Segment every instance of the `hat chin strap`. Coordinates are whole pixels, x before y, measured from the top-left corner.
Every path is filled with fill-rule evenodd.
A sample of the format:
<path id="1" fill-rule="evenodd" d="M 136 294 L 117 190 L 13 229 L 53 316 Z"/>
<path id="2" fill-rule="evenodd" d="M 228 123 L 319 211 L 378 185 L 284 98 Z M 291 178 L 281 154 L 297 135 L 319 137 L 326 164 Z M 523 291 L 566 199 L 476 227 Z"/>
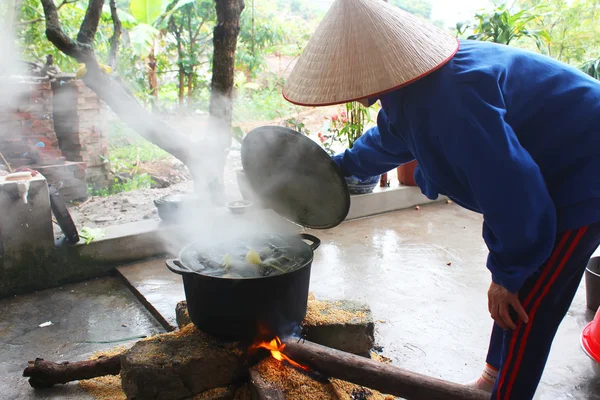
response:
<path id="1" fill-rule="evenodd" d="M 371 97 L 367 97 L 363 98 L 356 101 L 362 105 L 362 106 L 367 107 L 367 108 L 371 106 L 375 103 L 377 102 L 377 98 Z"/>

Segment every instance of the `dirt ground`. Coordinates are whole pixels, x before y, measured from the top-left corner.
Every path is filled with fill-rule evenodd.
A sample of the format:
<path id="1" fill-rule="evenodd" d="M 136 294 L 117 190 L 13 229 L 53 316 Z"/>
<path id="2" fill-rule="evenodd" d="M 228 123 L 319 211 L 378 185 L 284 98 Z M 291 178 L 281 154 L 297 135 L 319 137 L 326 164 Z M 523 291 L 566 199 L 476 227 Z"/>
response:
<path id="1" fill-rule="evenodd" d="M 171 170 L 171 180 L 164 179 L 169 186 L 160 188 L 146 189 L 124 192 L 105 197 L 95 196 L 80 204 L 68 204 L 69 211 L 80 233 L 85 228 L 99 229 L 114 225 L 118 225 L 145 220 L 160 220 L 153 201 L 168 195 L 193 192 L 194 184 L 188 173 L 181 171 L 180 167 L 173 169 L 172 165 L 177 163 L 170 159 L 159 162 L 153 162 L 146 166 L 142 164 L 141 169 L 151 171 L 164 177 L 168 177 Z M 240 151 L 232 151 L 229 156 L 225 172 L 226 195 L 231 198 L 239 197 L 235 175 L 235 171 L 241 168 Z M 61 234 L 60 228 L 54 223 L 54 231 L 57 236 Z"/>

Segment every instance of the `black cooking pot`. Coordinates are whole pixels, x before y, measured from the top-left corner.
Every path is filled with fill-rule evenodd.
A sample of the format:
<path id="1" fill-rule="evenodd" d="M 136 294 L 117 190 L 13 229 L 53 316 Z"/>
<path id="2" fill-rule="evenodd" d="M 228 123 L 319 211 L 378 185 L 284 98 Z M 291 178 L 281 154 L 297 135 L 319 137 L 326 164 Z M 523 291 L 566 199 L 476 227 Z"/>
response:
<path id="1" fill-rule="evenodd" d="M 179 259 L 167 260 L 167 266 L 172 272 L 182 275 L 189 314 L 192 321 L 198 329 L 209 334 L 226 340 L 250 342 L 258 338 L 271 339 L 275 336 L 285 336 L 301 323 L 306 316 L 311 267 L 313 258 L 313 252 L 320 246 L 320 239 L 306 233 L 298 236 L 264 235 L 251 240 L 270 240 L 274 237 L 287 244 L 285 252 L 302 259 L 302 266 L 287 273 L 261 277 L 233 279 L 206 275 L 196 271 L 204 253 L 213 252 L 215 248 L 207 248 L 200 243 L 193 243 L 187 246 L 180 252 Z M 230 246 L 236 246 L 239 241 L 233 241 Z M 217 247 L 226 248 L 228 243 Z"/>

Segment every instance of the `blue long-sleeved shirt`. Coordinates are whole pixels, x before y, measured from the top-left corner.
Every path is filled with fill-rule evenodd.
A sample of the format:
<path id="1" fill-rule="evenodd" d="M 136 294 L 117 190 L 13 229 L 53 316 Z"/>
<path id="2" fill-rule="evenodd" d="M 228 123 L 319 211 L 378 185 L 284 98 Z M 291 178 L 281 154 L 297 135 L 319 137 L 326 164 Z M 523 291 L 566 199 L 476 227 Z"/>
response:
<path id="1" fill-rule="evenodd" d="M 466 208 L 484 214 L 483 237 L 489 249 L 487 265 L 494 281 L 515 294 L 529 276 L 545 262 L 551 253 L 558 232 L 600 221 L 600 82 L 567 65 L 538 54 L 488 42 L 462 41 L 459 51 L 451 61 L 435 72 L 409 85 L 380 97 L 382 107 L 375 127 L 369 130 L 348 150 L 334 158 L 346 174 L 362 178 L 383 173 L 415 159 L 419 162 L 414 177 L 424 195 L 432 200 L 444 194 Z"/>

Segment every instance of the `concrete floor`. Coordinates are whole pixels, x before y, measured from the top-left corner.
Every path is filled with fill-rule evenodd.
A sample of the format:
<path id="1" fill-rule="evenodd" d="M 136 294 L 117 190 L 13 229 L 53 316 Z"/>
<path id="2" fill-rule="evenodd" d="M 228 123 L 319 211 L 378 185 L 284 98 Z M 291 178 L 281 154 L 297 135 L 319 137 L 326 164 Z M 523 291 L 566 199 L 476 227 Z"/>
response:
<path id="1" fill-rule="evenodd" d="M 37 392 L 32 389 L 26 379 L 22 377 L 22 372 L 28 361 L 39 357 L 55 362 L 84 360 L 96 351 L 134 343 L 136 339 L 115 343 L 87 343 L 91 342 L 120 340 L 143 335 L 149 336 L 165 331 L 118 278 L 108 277 L 82 283 L 74 284 L 29 295 L 0 301 L 0 393 L 0 400 L 23 399 L 86 399 L 91 398 L 75 384 L 68 384 Z M 43 328 L 38 325 L 51 320 L 52 325 Z"/>
<path id="2" fill-rule="evenodd" d="M 407 210 L 345 223 L 328 231 L 312 231 L 324 242 L 316 252 L 311 277 L 311 289 L 316 296 L 330 299 L 349 298 L 365 302 L 372 308 L 377 327 L 376 338 L 384 348 L 384 353 L 400 366 L 413 371 L 457 382 L 465 382 L 479 375 L 485 359 L 492 321 L 487 310 L 487 290 L 491 281 L 490 275 L 485 266 L 487 250 L 481 236 L 482 217 L 452 204 L 437 204 L 422 207 L 418 210 Z M 594 316 L 585 307 L 585 289 L 583 283 L 569 312 L 561 326 L 535 399 L 600 399 L 600 377 L 594 377 L 590 361 L 580 350 L 579 336 L 583 328 Z"/>
<path id="3" fill-rule="evenodd" d="M 410 209 L 365 219 L 346 222 L 332 230 L 312 232 L 324 242 L 315 254 L 311 279 L 311 291 L 319 298 L 361 300 L 372 308 L 377 328 L 376 339 L 397 365 L 414 371 L 458 382 L 470 380 L 480 373 L 485 357 L 492 322 L 487 311 L 487 293 L 490 277 L 485 265 L 487 252 L 481 237 L 481 217 L 451 204 L 437 204 L 423 207 L 418 211 Z M 82 359 L 95 350 L 115 345 L 81 344 L 82 340 L 96 340 L 100 337 L 117 338 L 161 331 L 156 322 L 124 287 L 111 278 L 1 302 L 0 307 L 9 311 L 0 316 L 0 342 L 10 345 L 2 345 L 0 367 L 0 398 L 27 398 L 32 392 L 20 375 L 25 361 L 43 355 L 49 359 Z M 600 377 L 594 377 L 590 362 L 579 347 L 579 335 L 584 326 L 594 316 L 585 309 L 585 291 L 582 285 L 569 313 L 562 324 L 536 398 L 541 399 L 600 399 Z M 164 265 L 164 260 L 154 260 L 120 268 L 120 272 L 152 305 L 171 324 L 175 303 L 182 298 L 182 287 Z M 77 398 L 70 390 L 63 389 L 55 398 Z M 58 321 L 57 325 L 38 329 L 38 324 L 47 320 Z"/>

